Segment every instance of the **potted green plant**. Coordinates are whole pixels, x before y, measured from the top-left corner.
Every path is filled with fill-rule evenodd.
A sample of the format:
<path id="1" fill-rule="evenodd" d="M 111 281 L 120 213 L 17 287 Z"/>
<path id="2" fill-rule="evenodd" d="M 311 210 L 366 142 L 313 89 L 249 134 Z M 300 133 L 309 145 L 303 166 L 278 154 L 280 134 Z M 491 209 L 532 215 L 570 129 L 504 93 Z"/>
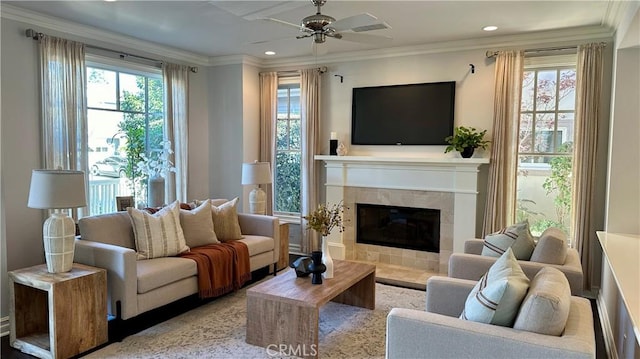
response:
<path id="1" fill-rule="evenodd" d="M 454 134 L 445 138 L 445 140 L 449 145 L 445 148 L 445 153 L 455 150 L 459 152 L 463 158 L 470 158 L 473 154 L 476 148 L 483 148 L 485 150 L 490 141 L 483 139 L 487 131 L 485 130 L 480 131 L 472 127 L 459 126 L 454 128 Z"/>

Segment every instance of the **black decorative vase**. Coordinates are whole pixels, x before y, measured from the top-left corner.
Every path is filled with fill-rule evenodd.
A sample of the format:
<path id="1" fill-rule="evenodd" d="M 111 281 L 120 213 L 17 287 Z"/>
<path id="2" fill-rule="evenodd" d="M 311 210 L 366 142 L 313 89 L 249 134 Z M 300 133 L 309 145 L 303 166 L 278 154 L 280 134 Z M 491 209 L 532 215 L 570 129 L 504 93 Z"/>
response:
<path id="1" fill-rule="evenodd" d="M 310 275 L 311 273 L 308 268 L 312 263 L 312 261 L 311 257 L 300 257 L 290 264 L 290 267 L 295 269 L 296 275 L 298 277 L 306 277 Z"/>
<path id="2" fill-rule="evenodd" d="M 322 251 L 314 251 L 311 253 L 312 263 L 308 266 L 308 270 L 312 273 L 312 284 L 322 284 L 322 273 L 326 271 L 326 266 L 322 262 Z"/>
<path id="3" fill-rule="evenodd" d="M 463 158 L 471 158 L 474 153 L 475 148 L 471 147 L 465 147 L 460 153 Z"/>

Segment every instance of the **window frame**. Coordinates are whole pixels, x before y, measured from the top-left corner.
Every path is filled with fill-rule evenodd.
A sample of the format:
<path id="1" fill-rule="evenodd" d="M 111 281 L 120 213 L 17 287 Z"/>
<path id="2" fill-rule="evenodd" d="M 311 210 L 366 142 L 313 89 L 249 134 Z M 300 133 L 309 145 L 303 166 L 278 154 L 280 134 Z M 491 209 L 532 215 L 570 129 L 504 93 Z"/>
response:
<path id="1" fill-rule="evenodd" d="M 146 155 L 149 156 L 153 152 L 160 149 L 150 148 L 150 142 L 149 123 L 157 118 L 165 118 L 164 104 L 160 112 L 156 111 L 150 111 L 149 94 L 149 89 L 150 79 L 157 80 L 163 86 L 163 78 L 161 69 L 153 66 L 149 66 L 131 62 L 125 62 L 111 58 L 92 54 L 85 54 L 85 62 L 87 73 L 90 68 L 115 72 L 115 86 L 116 104 L 115 109 L 91 106 L 89 104 L 88 98 L 89 94 L 87 85 L 87 115 L 86 119 L 87 123 L 86 129 L 89 131 L 90 118 L 89 113 L 92 111 L 100 111 L 140 116 L 144 117 L 145 125 L 144 146 Z M 144 111 L 136 111 L 126 110 L 121 108 L 121 99 L 120 74 L 136 76 L 141 76 L 145 78 L 144 105 Z M 87 168 L 89 169 L 91 165 L 89 162 L 89 147 L 87 144 Z M 87 176 L 87 182 L 90 186 L 91 180 L 90 175 L 88 171 Z M 164 120 L 161 127 L 164 133 Z M 97 199 L 89 198 L 90 203 Z M 101 213 L 91 213 L 90 211 L 89 215 L 95 215 Z M 90 204 L 89 212 L 94 206 Z M 87 195 L 91 197 L 91 190 Z M 104 204 L 98 208 L 105 208 Z M 88 85 L 88 77 L 86 82 Z"/>
<path id="2" fill-rule="evenodd" d="M 277 192 L 274 184 L 274 192 L 273 190 L 274 202 L 273 215 L 279 218 L 282 222 L 296 224 L 300 224 L 302 213 L 296 212 L 289 212 L 277 211 L 275 204 Z M 294 88 L 300 89 L 301 85 L 299 76 L 294 77 L 280 78 L 278 82 L 278 90 L 285 88 L 289 89 Z M 280 152 L 289 152 L 287 153 L 295 152 L 299 153 L 300 157 L 302 156 L 302 147 L 298 150 L 291 150 L 290 145 L 289 145 L 287 150 L 279 150 L 277 144 L 278 133 L 277 132 L 277 121 L 279 121 L 277 115 L 278 111 L 276 109 L 276 130 L 274 134 L 275 139 L 274 158 L 274 162 L 277 161 L 277 154 Z M 288 136 L 290 139 L 290 131 L 292 119 L 290 115 L 290 105 L 288 106 L 287 129 Z M 277 168 L 277 164 L 275 162 L 273 166 Z M 299 121 L 303 120 L 301 115 Z M 276 108 L 277 106 L 278 100 L 276 100 Z M 288 97 L 290 100 L 290 91 Z M 302 132 L 301 134 L 301 140 L 302 138 Z"/>

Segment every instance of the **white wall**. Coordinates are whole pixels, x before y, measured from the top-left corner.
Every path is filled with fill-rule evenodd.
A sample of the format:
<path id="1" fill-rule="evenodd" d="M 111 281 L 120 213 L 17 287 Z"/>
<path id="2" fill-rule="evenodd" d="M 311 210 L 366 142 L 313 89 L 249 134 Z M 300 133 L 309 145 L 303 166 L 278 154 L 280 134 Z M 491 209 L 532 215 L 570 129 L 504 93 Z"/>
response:
<path id="1" fill-rule="evenodd" d="M 640 143 L 638 139 L 640 135 L 640 121 L 638 99 L 640 99 L 640 47 L 618 49 L 616 59 L 615 96 L 613 100 L 613 114 L 610 126 L 609 167 L 608 182 L 608 199 L 606 221 L 606 231 L 611 232 L 634 234 L 640 234 L 640 159 Z"/>
<path id="2" fill-rule="evenodd" d="M 243 158 L 243 65 L 238 64 L 213 67 L 209 69 L 209 91 L 208 95 L 209 113 L 209 145 L 210 171 L 209 198 L 233 198 L 242 194 L 241 177 L 241 165 Z"/>
<path id="3" fill-rule="evenodd" d="M 6 271 L 44 263 L 42 236 L 43 213 L 39 210 L 31 209 L 26 207 L 32 169 L 40 168 L 41 160 L 39 117 L 38 69 L 36 51 L 36 43 L 24 36 L 25 26 L 14 21 L 2 19 L 1 26 L 1 57 L 2 129 L 1 133 L 2 161 L 2 204 L 5 210 L 3 227 L 6 252 Z M 2 284 L 2 317 L 8 316 L 8 294 L 7 277 L 3 271 Z"/>
<path id="4" fill-rule="evenodd" d="M 327 64 L 328 72 L 324 74 L 322 80 L 321 134 L 322 154 L 328 154 L 330 132 L 338 132 L 339 140 L 349 146 L 349 155 L 412 156 L 421 156 L 427 154 L 443 156 L 444 146 L 350 146 L 351 108 L 352 88 L 357 87 L 451 81 L 456 81 L 455 108 L 455 125 L 471 126 L 482 129 L 488 129 L 489 139 L 492 125 L 494 70 L 494 62 L 486 59 L 484 50 L 466 51 L 387 58 L 362 61 Z M 475 64 L 475 73 L 471 74 L 469 64 Z M 489 156 L 479 151 L 475 156 Z M 343 75 L 343 83 L 335 75 Z M 446 156 L 456 156 L 451 153 Z"/>
<path id="5" fill-rule="evenodd" d="M 242 162 L 252 162 L 256 160 L 260 160 L 259 156 L 260 150 L 260 113 L 259 69 L 254 66 L 245 64 L 243 67 L 242 81 L 243 105 L 243 116 L 242 120 L 243 134 L 243 147 L 242 151 L 243 155 Z M 243 212 L 249 212 L 249 193 L 253 188 L 253 186 L 243 186 L 242 205 Z M 241 165 L 237 164 L 240 169 Z"/>

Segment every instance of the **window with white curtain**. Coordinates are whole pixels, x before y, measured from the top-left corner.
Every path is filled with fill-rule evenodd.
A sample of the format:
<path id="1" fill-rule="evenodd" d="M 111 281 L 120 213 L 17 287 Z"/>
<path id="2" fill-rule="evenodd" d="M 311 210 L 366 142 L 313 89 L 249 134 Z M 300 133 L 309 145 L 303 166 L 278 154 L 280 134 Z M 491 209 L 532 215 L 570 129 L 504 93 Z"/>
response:
<path id="1" fill-rule="evenodd" d="M 163 83 L 160 69 L 127 63 L 114 65 L 109 59 L 102 61 L 94 59 L 87 61 L 87 94 L 88 114 L 87 118 L 89 186 L 88 192 L 90 205 L 89 215 L 116 212 L 116 196 L 133 196 L 135 204 L 146 203 L 147 175 L 138 169 L 138 164 L 145 156 L 152 160 L 162 152 L 164 124 Z"/>
<path id="2" fill-rule="evenodd" d="M 542 59 L 528 59 L 523 74 L 523 78 L 519 135 L 516 212 L 518 221 L 528 220 L 533 234 L 538 235 L 551 226 L 558 227 L 570 234 L 572 182 L 572 153 L 574 137 L 575 94 L 576 86 L 576 72 L 575 55 L 547 57 Z"/>

